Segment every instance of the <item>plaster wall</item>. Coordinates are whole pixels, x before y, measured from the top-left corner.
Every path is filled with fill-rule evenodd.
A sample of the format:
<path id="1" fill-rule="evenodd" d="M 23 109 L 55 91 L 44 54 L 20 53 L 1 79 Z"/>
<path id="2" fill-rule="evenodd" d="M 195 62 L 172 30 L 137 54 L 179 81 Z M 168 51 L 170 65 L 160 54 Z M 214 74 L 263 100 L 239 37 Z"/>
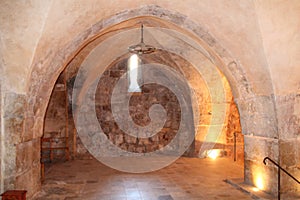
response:
<path id="1" fill-rule="evenodd" d="M 296 0 L 286 1 L 279 0 L 273 1 L 265 1 L 255 1 L 255 5 L 259 27 L 262 39 L 262 43 L 265 57 L 267 61 L 273 82 L 274 92 L 278 95 L 286 95 L 300 90 L 300 81 L 299 77 L 300 71 L 299 64 L 300 66 L 300 60 L 298 59 L 300 55 L 300 35 L 299 31 L 300 27 L 300 2 Z"/>
<path id="2" fill-rule="evenodd" d="M 63 2 L 55 1 L 47 1 L 47 3 L 39 1 L 24 2 L 16 4 L 12 1 L 3 1 L 1 7 L 3 32 L 2 33 L 6 50 L 5 52 L 15 52 L 4 55 L 7 74 L 11 73 L 15 79 L 22 74 L 23 83 L 17 80 L 19 87 L 15 86 L 19 91 L 24 92 L 29 89 L 23 76 L 29 79 L 30 68 L 37 65 L 41 68 L 47 64 L 57 50 L 68 44 L 70 40 L 96 22 L 115 14 L 123 10 L 132 9 L 148 4 L 155 4 L 162 7 L 185 14 L 188 18 L 204 27 L 208 32 L 212 33 L 219 43 L 227 49 L 234 55 L 239 58 L 239 62 L 245 67 L 245 71 L 249 74 L 250 81 L 254 84 L 268 79 L 267 71 L 264 70 L 266 63 L 263 52 L 255 10 L 252 1 L 232 1 L 221 4 L 217 1 L 200 1 L 194 0 L 173 2 L 169 0 L 163 1 L 130 1 L 132 0 L 118 2 L 112 1 L 91 0 L 89 3 L 82 4 L 81 1 L 72 1 L 68 0 Z M 257 93 L 264 94 L 271 88 L 254 87 Z M 19 72 L 19 68 L 24 70 L 17 77 L 15 73 Z M 15 59 L 12 55 L 18 55 L 19 60 Z M 16 26 L 11 26 L 12 22 Z M 13 85 L 17 85 L 15 81 Z"/>
<path id="3" fill-rule="evenodd" d="M 41 35 L 43 31 L 43 27 L 47 17 L 48 11 L 51 5 L 51 1 L 41 1 L 37 0 L 31 1 L 8 1 L 0 1 L 0 21 L 1 49 L 1 59 L 3 63 L 3 72 L 5 75 L 3 78 L 6 83 L 3 87 L 7 90 L 21 93 L 25 93 L 28 86 L 27 80 L 28 80 L 30 73 L 30 67 Z"/>

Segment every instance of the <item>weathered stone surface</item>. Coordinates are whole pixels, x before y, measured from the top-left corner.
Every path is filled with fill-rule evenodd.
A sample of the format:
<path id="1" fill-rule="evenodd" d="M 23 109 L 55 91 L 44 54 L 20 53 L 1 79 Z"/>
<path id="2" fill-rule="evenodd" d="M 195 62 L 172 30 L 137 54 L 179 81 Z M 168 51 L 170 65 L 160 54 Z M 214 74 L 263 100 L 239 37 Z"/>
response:
<path id="1" fill-rule="evenodd" d="M 277 113 L 279 134 L 281 139 L 290 139 L 300 137 L 300 95 L 298 94 L 288 94 L 290 95 L 276 97 L 277 99 L 276 103 L 277 105 Z"/>
<path id="2" fill-rule="evenodd" d="M 299 194 L 300 188 L 299 184 L 297 182 L 287 175 L 285 173 L 281 172 L 281 187 L 282 197 L 288 197 L 292 195 L 292 194 L 296 194 L 299 199 Z M 300 173 L 299 167 L 290 167 L 285 169 L 291 174 L 299 181 Z M 299 166 L 299 164 L 297 165 Z"/>
<path id="3" fill-rule="evenodd" d="M 263 161 L 264 158 L 268 156 L 269 157 L 275 160 L 279 159 L 279 148 L 278 139 L 274 139 L 259 137 L 255 136 L 245 135 L 244 137 L 245 155 L 245 159 L 250 160 L 252 160 L 259 163 Z"/>
<path id="4" fill-rule="evenodd" d="M 9 136 L 9 140 L 13 143 L 11 144 L 16 144 L 20 142 L 23 133 L 24 119 L 24 113 L 26 106 L 25 99 L 25 95 L 19 95 L 15 93 L 6 93 L 4 97 L 4 102 L 6 106 L 4 107 L 3 112 L 3 123 L 6 135 Z"/>
<path id="5" fill-rule="evenodd" d="M 275 194 L 277 190 L 277 168 L 272 164 L 267 161 L 267 165 L 263 165 L 263 160 L 266 156 L 272 159 L 277 163 L 279 159 L 279 150 L 280 146 L 278 140 L 279 139 L 274 139 L 255 136 L 247 135 L 244 136 L 245 160 L 245 180 L 247 183 L 251 183 L 257 187 L 269 192 Z"/>
<path id="6" fill-rule="evenodd" d="M 300 174 L 299 175 L 300 157 L 300 144 L 299 140 L 300 136 L 300 95 L 296 93 L 291 93 L 291 94 L 276 96 L 277 111 L 278 125 L 278 129 L 280 141 L 280 164 L 289 172 L 293 175 L 299 180 Z M 282 178 L 281 182 L 283 195 L 285 195 L 288 197 L 290 192 L 294 192 L 299 193 L 300 189 L 299 184 L 298 184 L 282 172 Z"/>
<path id="7" fill-rule="evenodd" d="M 236 100 L 239 110 L 241 117 L 241 122 L 244 134 L 253 134 L 259 136 L 266 136 L 272 138 L 278 138 L 277 125 L 277 121 L 275 109 L 274 101 L 273 97 L 261 96 L 246 100 L 244 99 L 240 99 Z"/>
<path id="8" fill-rule="evenodd" d="M 297 164 L 299 164 L 297 153 L 298 153 L 297 148 L 298 143 L 297 140 L 291 140 L 283 141 L 285 140 L 280 140 L 279 146 L 280 148 L 280 162 L 283 167 L 288 168 L 297 167 Z"/>
<path id="9" fill-rule="evenodd" d="M 21 142 L 22 137 L 24 128 L 24 111 L 26 107 L 25 100 L 25 95 L 8 92 L 9 93 L 2 94 L 4 99 L 5 106 L 2 112 L 2 127 L 5 133 L 1 137 L 3 147 L 2 148 L 6 150 L 1 154 L 1 159 L 3 163 L 2 166 L 4 166 L 3 171 L 2 177 L 3 183 L 3 187 L 6 191 L 6 189 L 13 189 L 15 186 L 15 179 L 17 167 L 16 166 L 16 160 L 17 154 L 16 149 L 16 145 Z"/>
<path id="10" fill-rule="evenodd" d="M 3 136 L 4 144 L 5 154 L 1 154 L 3 162 L 5 163 L 5 167 L 3 173 L 3 179 L 4 183 L 3 187 L 5 190 L 10 189 L 15 189 L 19 187 L 18 177 L 22 177 L 23 180 L 21 182 L 24 186 L 29 192 L 30 190 L 30 196 L 34 193 L 39 190 L 40 183 L 31 181 L 32 173 L 26 176 L 22 176 L 30 171 L 35 167 L 39 167 L 40 159 L 40 141 L 32 141 L 32 137 L 24 134 L 24 124 L 26 104 L 25 101 L 25 95 L 12 93 L 6 93 L 4 101 L 7 105 L 3 111 L 3 123 L 4 129 L 6 134 Z M 30 184 L 26 184 L 29 180 Z M 35 186 L 31 185 L 34 184 Z"/>
<path id="11" fill-rule="evenodd" d="M 180 123 L 180 108 L 177 99 L 171 91 L 165 87 L 154 84 L 149 84 L 142 87 L 143 93 L 131 96 L 129 104 L 129 112 L 133 122 L 139 126 L 144 126 L 150 123 L 149 110 L 152 105 L 159 104 L 163 106 L 167 113 L 167 118 L 163 129 L 158 133 L 156 133 L 157 137 L 150 137 L 147 139 L 137 138 L 129 135 L 121 130 L 115 122 L 114 117 L 112 116 L 111 103 L 111 96 L 116 83 L 126 71 L 127 65 L 127 59 L 123 59 L 117 64 L 110 66 L 100 78 L 95 96 L 95 101 L 98 119 L 102 129 L 112 143 L 116 145 L 123 150 L 140 153 L 146 153 L 154 151 L 168 144 L 173 138 L 178 130 Z M 125 100 L 120 99 L 120 103 Z"/>
<path id="12" fill-rule="evenodd" d="M 300 163 L 300 140 L 298 139 L 288 139 L 290 140 L 284 139 L 286 140 L 280 140 L 280 162 L 281 166 L 285 169 L 297 179 L 299 180 L 300 176 L 300 169 L 299 171 Z M 300 189 L 299 184 L 297 184 L 294 180 L 284 173 L 282 171 L 281 176 L 281 190 L 283 194 L 284 195 L 288 197 L 290 192 L 291 193 L 299 193 Z"/>
<path id="13" fill-rule="evenodd" d="M 205 82 L 200 75 L 190 64 L 179 57 L 163 51 L 160 51 L 151 56 L 145 55 L 143 57 L 143 61 L 151 63 L 156 62 L 163 63 L 166 65 L 171 66 L 182 73 L 187 78 L 195 93 L 193 103 L 195 107 L 194 111 L 199 110 L 197 114 L 201 115 L 199 123 L 205 125 L 210 125 L 211 123 L 211 102 L 210 95 Z M 124 73 L 126 70 L 127 60 L 126 60 L 116 62 L 113 69 L 104 71 L 98 84 L 101 85 L 101 93 L 106 95 L 96 95 L 96 112 L 98 113 L 110 111 L 110 93 L 114 84 L 116 83 L 117 77 Z M 171 97 L 161 96 L 155 97 L 149 93 L 151 91 L 145 86 L 143 92 L 145 94 L 138 98 L 132 98 L 130 102 L 135 103 L 139 101 L 147 101 L 149 97 L 151 101 L 158 103 L 158 98 L 164 101 L 176 101 L 176 97 Z M 86 51 L 84 51 L 78 55 L 78 58 L 74 59 L 69 65 L 65 73 L 74 80 L 74 76 L 76 71 L 82 62 L 82 60 L 86 54 Z M 138 118 L 146 123 L 149 122 L 149 117 L 133 106 L 131 106 L 131 112 L 139 112 L 141 113 L 134 116 Z M 118 130 L 114 124 L 110 123 L 102 127 L 105 133 Z M 220 121 L 215 119 L 221 115 L 214 115 L 215 118 L 214 123 L 218 123 L 225 124 L 226 119 L 221 116 Z M 112 115 L 105 114 L 101 120 L 108 121 L 113 121 Z M 171 121 L 167 121 L 166 125 L 176 129 L 176 123 L 171 123 Z M 219 101 L 219 103 L 221 107 L 228 106 L 224 101 L 222 106 Z M 171 103 L 165 105 L 173 110 Z M 70 85 L 68 90 L 72 92 L 72 86 Z M 170 116 L 176 120 L 176 115 Z M 206 131 L 201 133 L 202 135 L 206 135 Z M 163 94 L 162 90 L 157 94 Z M 226 133 L 226 129 L 224 127 L 224 134 Z M 219 107 L 216 103 L 215 108 Z M 228 94 L 228 100 L 231 94 Z M 82 120 L 88 121 L 88 118 Z M 118 101 L 122 102 L 123 98 Z M 124 85 L 125 89 L 128 86 Z M 118 143 L 121 143 L 120 138 Z M 106 122 L 102 122 L 104 125 Z M 196 116 L 195 120 L 197 120 Z"/>

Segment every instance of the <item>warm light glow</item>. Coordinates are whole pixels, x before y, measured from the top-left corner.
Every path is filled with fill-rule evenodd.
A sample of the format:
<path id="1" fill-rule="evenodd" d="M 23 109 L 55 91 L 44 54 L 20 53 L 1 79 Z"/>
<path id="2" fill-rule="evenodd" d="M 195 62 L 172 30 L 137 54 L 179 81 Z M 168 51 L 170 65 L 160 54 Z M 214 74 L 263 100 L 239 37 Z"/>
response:
<path id="1" fill-rule="evenodd" d="M 261 166 L 257 165 L 259 166 L 252 166 L 251 168 L 253 175 L 253 185 L 259 190 L 265 190 L 265 189 L 266 181 L 265 183 L 266 177 L 266 173 L 265 175 L 264 170 Z"/>
<path id="2" fill-rule="evenodd" d="M 139 57 L 135 54 L 133 54 L 129 59 L 128 65 L 129 75 L 129 85 L 128 92 L 141 92 L 141 89 L 138 83 L 139 67 L 138 69 L 139 63 Z"/>
<path id="3" fill-rule="evenodd" d="M 209 150 L 208 153 L 208 157 L 212 159 L 216 159 L 219 155 L 219 150 L 215 149 L 216 150 Z"/>
<path id="4" fill-rule="evenodd" d="M 255 180 L 255 183 L 258 189 L 263 190 L 264 188 L 263 180 L 261 176 L 257 176 Z"/>
<path id="5" fill-rule="evenodd" d="M 256 192 L 260 191 L 259 190 L 259 188 L 255 187 L 253 187 L 252 190 Z"/>

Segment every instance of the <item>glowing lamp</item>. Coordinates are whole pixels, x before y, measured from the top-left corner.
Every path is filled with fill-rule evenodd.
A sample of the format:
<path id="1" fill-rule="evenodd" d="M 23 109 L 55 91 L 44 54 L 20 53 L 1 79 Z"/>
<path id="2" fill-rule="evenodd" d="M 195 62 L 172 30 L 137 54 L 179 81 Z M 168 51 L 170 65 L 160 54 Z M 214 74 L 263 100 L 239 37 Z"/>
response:
<path id="1" fill-rule="evenodd" d="M 207 154 L 208 157 L 214 160 L 219 156 L 219 150 L 215 149 L 211 150 L 209 150 Z"/>

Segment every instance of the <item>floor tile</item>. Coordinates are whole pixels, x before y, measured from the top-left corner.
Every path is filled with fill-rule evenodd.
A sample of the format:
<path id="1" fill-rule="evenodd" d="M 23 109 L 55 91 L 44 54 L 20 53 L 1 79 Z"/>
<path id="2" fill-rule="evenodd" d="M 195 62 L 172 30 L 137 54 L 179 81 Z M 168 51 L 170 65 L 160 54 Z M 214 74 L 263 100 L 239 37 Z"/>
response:
<path id="1" fill-rule="evenodd" d="M 157 171 L 141 174 L 133 174 L 120 172 L 110 168 L 102 164 L 96 160 L 74 160 L 63 163 L 58 163 L 47 166 L 46 173 L 46 178 L 42 186 L 41 192 L 33 200 L 182 200 L 199 200 L 203 199 L 208 200 L 212 199 L 229 200 L 252 199 L 250 196 L 236 189 L 222 180 L 243 177 L 243 168 L 227 158 L 221 158 L 216 160 L 181 157 L 169 166 Z"/>

